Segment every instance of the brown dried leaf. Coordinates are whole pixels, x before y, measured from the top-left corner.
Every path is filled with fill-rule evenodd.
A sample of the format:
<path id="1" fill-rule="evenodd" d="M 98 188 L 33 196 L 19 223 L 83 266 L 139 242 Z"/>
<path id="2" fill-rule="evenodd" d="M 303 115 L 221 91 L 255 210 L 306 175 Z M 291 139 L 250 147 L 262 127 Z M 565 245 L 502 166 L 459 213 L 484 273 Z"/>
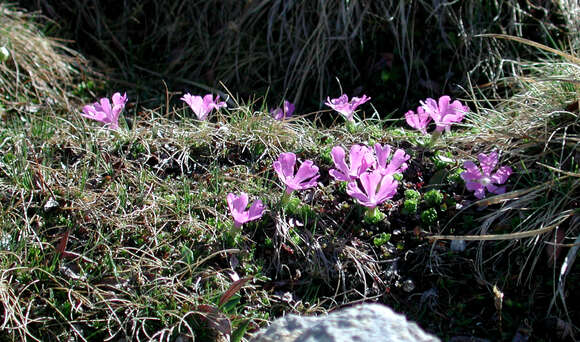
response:
<path id="1" fill-rule="evenodd" d="M 57 251 L 60 257 L 62 258 L 65 252 L 66 246 L 68 242 L 70 231 L 71 230 L 67 230 L 63 235 L 61 239 L 57 248 Z"/>
<path id="2" fill-rule="evenodd" d="M 251 277 L 247 277 L 238 280 L 233 283 L 232 284 L 228 290 L 220 297 L 219 304 L 220 307 L 224 304 L 236 293 L 250 280 L 253 278 Z"/>
<path id="3" fill-rule="evenodd" d="M 228 341 L 231 335 L 232 326 L 229 318 L 216 307 L 212 305 L 198 305 L 197 309 L 203 320 L 207 322 L 211 328 L 222 334 Z"/>

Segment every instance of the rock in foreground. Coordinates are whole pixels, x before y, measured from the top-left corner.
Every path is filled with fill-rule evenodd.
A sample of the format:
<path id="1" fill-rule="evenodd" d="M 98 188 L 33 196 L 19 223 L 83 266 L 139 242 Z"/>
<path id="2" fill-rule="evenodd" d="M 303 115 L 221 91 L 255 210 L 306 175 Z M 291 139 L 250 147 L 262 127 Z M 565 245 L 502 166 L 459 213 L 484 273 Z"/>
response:
<path id="1" fill-rule="evenodd" d="M 407 321 L 405 316 L 397 314 L 387 307 L 379 304 L 363 304 L 333 312 L 327 316 L 305 317 L 294 315 L 289 315 L 275 321 L 267 328 L 262 329 L 251 341 L 256 342 L 344 342 L 356 341 L 387 342 L 393 341 L 402 342 L 440 342 L 438 338 L 423 331 L 416 323 Z"/>

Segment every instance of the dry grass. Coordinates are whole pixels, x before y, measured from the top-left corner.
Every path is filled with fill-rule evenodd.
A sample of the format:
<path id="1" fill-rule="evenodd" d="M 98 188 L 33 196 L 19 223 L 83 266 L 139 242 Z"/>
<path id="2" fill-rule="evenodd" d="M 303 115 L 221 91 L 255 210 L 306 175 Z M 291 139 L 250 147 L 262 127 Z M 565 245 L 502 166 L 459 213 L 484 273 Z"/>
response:
<path id="1" fill-rule="evenodd" d="M 337 96 L 341 90 L 351 95 L 369 94 L 383 113 L 406 108 L 425 97 L 458 92 L 457 83 L 464 83 L 468 75 L 479 83 L 494 82 L 499 78 L 498 62 L 503 58 L 516 58 L 527 53 L 524 48 L 476 38 L 477 34 L 495 32 L 530 37 L 543 43 L 553 44 L 545 33 L 553 35 L 555 40 L 564 34 L 560 8 L 546 1 L 541 8 L 528 2 L 514 0 L 490 3 L 486 1 L 450 2 L 414 1 L 337 0 L 327 1 L 253 1 L 245 3 L 237 1 L 200 1 L 180 2 L 159 0 L 131 1 L 114 11 L 117 2 L 104 0 L 88 4 L 82 0 L 65 4 L 46 0 L 21 1 L 30 8 L 39 9 L 59 22 L 92 60 L 109 75 L 111 81 L 140 91 L 148 101 L 154 101 L 162 78 L 172 88 L 191 87 L 197 89 L 219 88 L 219 82 L 223 82 L 242 98 L 267 94 L 271 107 L 286 98 L 311 111 L 320 108 L 327 96 Z"/>
<path id="2" fill-rule="evenodd" d="M 2 105 L 5 110 L 15 110 L 29 112 L 38 110 L 40 106 L 55 106 L 71 110 L 71 92 L 75 81 L 79 76 L 79 65 L 85 69 L 86 60 L 61 42 L 57 40 L 47 38 L 34 26 L 27 24 L 28 20 L 39 19 L 38 15 L 23 13 L 5 4 L 0 4 L 0 10 L 2 14 L 0 18 L 0 46 L 4 46 L 9 52 L 8 58 L 0 64 L 0 83 L 2 90 Z M 30 99 L 36 99 L 31 103 Z"/>
<path id="3" fill-rule="evenodd" d="M 515 95 L 503 100 L 489 99 L 475 87 L 472 94 L 477 106 L 477 112 L 469 117 L 470 134 L 452 138 L 451 143 L 457 154 L 468 159 L 480 152 L 495 150 L 502 151 L 504 163 L 519 169 L 513 187 L 519 190 L 479 201 L 476 205 L 483 206 L 501 204 L 501 209 L 480 217 L 481 225 L 470 233 L 466 232 L 466 240 L 480 240 L 475 269 L 479 281 L 488 285 L 490 293 L 498 282 L 507 288 L 509 283 L 505 279 L 513 276 L 517 283 L 532 287 L 537 286 L 538 274 L 550 269 L 555 286 L 547 317 L 558 314 L 566 318 L 567 322 L 559 333 L 560 338 L 573 338 L 578 332 L 578 328 L 568 314 L 569 302 L 564 295 L 566 278 L 575 267 L 572 252 L 580 234 L 578 205 L 580 201 L 580 118 L 578 107 L 580 96 L 580 65 L 578 56 L 562 51 L 553 51 L 548 47 L 520 40 L 515 37 L 497 37 L 517 40 L 552 53 L 545 61 L 530 62 L 507 60 L 501 62 L 505 65 L 514 65 L 513 69 L 522 72 L 499 78 L 498 87 L 507 86 L 515 90 Z M 491 272 L 507 260 L 509 272 Z M 449 222 L 445 228 L 453 227 L 456 223 Z M 514 227 L 510 232 L 504 232 L 508 226 Z M 518 254 L 514 261 L 508 256 Z M 562 59 L 554 59 L 558 54 Z M 568 247 L 570 252 L 564 257 Z M 449 239 L 462 239 L 457 236 Z M 488 242 L 497 239 L 501 242 Z M 555 302 L 559 308 L 555 310 Z"/>

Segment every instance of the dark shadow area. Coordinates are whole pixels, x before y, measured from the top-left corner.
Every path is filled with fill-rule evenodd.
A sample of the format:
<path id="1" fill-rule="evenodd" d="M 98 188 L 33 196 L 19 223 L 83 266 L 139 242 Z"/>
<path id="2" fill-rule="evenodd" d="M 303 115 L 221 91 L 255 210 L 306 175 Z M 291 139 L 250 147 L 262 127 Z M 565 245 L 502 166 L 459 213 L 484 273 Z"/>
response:
<path id="1" fill-rule="evenodd" d="M 224 90 L 222 83 L 238 98 L 247 99 L 265 96 L 270 107 L 276 106 L 284 99 L 296 102 L 299 114 L 321 109 L 327 96 L 338 97 L 342 91 L 350 96 L 370 95 L 374 106 L 382 117 L 398 110 L 396 117 L 416 105 L 420 99 L 448 94 L 457 97 L 465 97 L 462 87 L 469 79 L 473 85 L 492 83 L 502 77 L 501 59 L 529 58 L 530 50 L 522 46 L 474 36 L 483 33 L 503 33 L 527 38 L 556 48 L 565 33 L 563 21 L 554 2 L 513 0 L 498 3 L 485 1 L 391 1 L 373 0 L 351 1 L 336 0 L 320 2 L 275 0 L 266 2 L 230 0 L 178 1 L 173 0 L 81 1 L 20 0 L 19 4 L 32 11 L 39 10 L 50 19 L 44 23 L 47 34 L 74 40 L 73 47 L 89 58 L 110 82 L 107 91 L 124 88 L 147 107 L 165 103 L 164 81 L 170 92 L 208 93 L 215 89 Z"/>

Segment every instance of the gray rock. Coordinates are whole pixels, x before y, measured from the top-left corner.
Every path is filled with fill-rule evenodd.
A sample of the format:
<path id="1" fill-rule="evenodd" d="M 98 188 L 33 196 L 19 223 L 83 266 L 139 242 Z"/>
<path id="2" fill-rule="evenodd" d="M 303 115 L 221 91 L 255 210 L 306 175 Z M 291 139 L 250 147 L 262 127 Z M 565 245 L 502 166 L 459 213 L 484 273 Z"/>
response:
<path id="1" fill-rule="evenodd" d="M 250 342 L 349 342 L 353 341 L 390 342 L 441 342 L 438 338 L 423 331 L 417 324 L 407 321 L 405 316 L 397 314 L 387 307 L 379 304 L 362 304 L 333 312 L 329 315 L 313 317 L 302 317 L 295 315 L 289 315 L 275 321 L 267 328 L 262 329 Z"/>

